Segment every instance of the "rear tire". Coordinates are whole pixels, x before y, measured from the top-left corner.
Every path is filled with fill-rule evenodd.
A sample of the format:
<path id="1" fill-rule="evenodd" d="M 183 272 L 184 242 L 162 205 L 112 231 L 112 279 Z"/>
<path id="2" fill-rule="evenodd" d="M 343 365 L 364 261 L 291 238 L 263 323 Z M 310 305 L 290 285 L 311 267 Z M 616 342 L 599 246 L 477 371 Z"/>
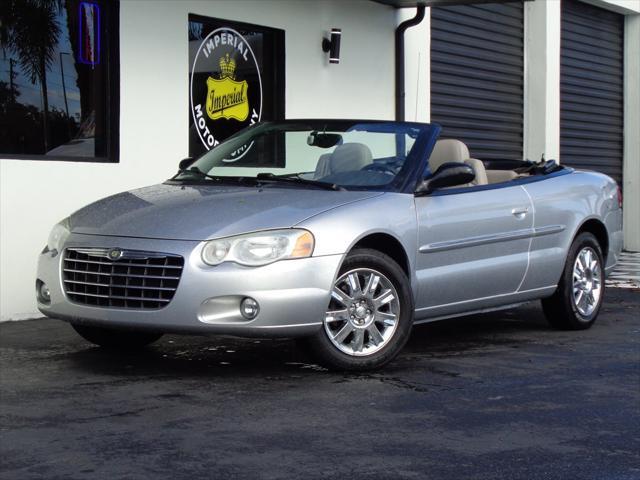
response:
<path id="1" fill-rule="evenodd" d="M 603 301 L 605 287 L 604 278 L 604 263 L 601 248 L 595 236 L 587 232 L 583 232 L 576 237 L 569 250 L 564 270 L 556 291 L 552 296 L 542 300 L 542 307 L 548 322 L 555 328 L 566 330 L 581 330 L 590 328 L 596 320 Z"/>
<path id="2" fill-rule="evenodd" d="M 357 249 L 348 254 L 340 270 L 332 291 L 332 297 L 325 316 L 322 329 L 315 335 L 306 340 L 312 354 L 320 364 L 330 369 L 360 371 L 375 369 L 384 365 L 397 356 L 408 340 L 413 322 L 413 299 L 408 278 L 398 264 L 388 256 L 378 251 L 370 249 Z"/>
<path id="3" fill-rule="evenodd" d="M 86 325 L 72 324 L 72 326 L 77 333 L 86 340 L 103 348 L 125 350 L 133 350 L 142 348 L 156 341 L 162 337 L 163 333 L 142 331 L 106 328 Z"/>

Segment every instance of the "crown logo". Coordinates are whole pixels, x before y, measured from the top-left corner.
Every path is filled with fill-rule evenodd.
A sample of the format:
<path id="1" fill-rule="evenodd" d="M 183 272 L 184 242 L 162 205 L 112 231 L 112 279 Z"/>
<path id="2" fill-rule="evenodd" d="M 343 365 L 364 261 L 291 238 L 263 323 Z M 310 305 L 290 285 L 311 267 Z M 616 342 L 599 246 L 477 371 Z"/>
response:
<path id="1" fill-rule="evenodd" d="M 219 61 L 220 71 L 220 79 L 229 78 L 233 80 L 235 79 L 236 62 L 232 57 L 231 59 L 228 53 L 223 57 L 221 57 Z"/>

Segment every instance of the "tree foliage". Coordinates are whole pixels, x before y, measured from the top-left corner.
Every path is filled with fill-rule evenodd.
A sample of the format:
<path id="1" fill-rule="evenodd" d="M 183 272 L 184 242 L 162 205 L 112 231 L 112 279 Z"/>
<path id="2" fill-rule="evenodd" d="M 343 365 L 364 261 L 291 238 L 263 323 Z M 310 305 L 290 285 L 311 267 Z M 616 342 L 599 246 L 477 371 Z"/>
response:
<path id="1" fill-rule="evenodd" d="M 49 111 L 47 85 L 47 72 L 55 58 L 55 54 L 61 31 L 58 21 L 58 13 L 63 7 L 63 0 L 2 0 L 0 11 L 0 38 L 4 54 L 8 50 L 16 55 L 21 69 L 30 79 L 33 84 L 39 82 L 41 86 L 43 106 L 42 123 L 45 151 L 49 148 L 49 134 L 48 121 Z"/>

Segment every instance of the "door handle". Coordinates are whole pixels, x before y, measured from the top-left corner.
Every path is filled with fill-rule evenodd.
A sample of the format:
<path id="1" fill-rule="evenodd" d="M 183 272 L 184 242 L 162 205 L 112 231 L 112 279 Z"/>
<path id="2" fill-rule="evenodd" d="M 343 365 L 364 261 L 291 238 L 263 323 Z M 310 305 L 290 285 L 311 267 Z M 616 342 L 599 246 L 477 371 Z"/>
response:
<path id="1" fill-rule="evenodd" d="M 511 212 L 516 218 L 520 219 L 524 218 L 529 211 L 529 207 L 523 207 L 521 208 L 515 208 L 511 210 Z"/>

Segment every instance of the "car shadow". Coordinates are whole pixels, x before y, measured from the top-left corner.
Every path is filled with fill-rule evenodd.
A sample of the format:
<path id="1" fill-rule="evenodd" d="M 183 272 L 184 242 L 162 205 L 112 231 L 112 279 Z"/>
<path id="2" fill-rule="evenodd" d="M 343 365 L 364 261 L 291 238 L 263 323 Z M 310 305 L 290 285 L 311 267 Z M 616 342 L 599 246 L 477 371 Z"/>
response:
<path id="1" fill-rule="evenodd" d="M 433 352 L 445 353 L 451 351 L 459 351 L 476 346 L 525 343 L 530 343 L 527 334 L 542 331 L 552 331 L 538 303 L 532 303 L 514 309 L 463 316 L 430 323 L 419 324 L 415 326 L 406 348 L 410 350 L 429 350 Z"/>
<path id="2" fill-rule="evenodd" d="M 331 372 L 315 363 L 308 353 L 303 342 L 290 339 L 246 339 L 216 336 L 187 336 L 167 335 L 153 345 L 138 351 L 116 351 L 93 347 L 68 351 L 61 353 L 76 369 L 103 375 L 195 378 L 200 377 L 225 377 L 279 375 L 345 375 L 344 372 Z M 530 333 L 550 330 L 539 308 L 523 307 L 513 310 L 473 315 L 415 326 L 410 339 L 401 356 L 423 357 L 427 360 L 473 350 L 493 348 L 498 345 L 520 345 L 532 342 L 536 337 Z M 383 370 L 412 368 L 410 363 L 394 361 Z"/>

